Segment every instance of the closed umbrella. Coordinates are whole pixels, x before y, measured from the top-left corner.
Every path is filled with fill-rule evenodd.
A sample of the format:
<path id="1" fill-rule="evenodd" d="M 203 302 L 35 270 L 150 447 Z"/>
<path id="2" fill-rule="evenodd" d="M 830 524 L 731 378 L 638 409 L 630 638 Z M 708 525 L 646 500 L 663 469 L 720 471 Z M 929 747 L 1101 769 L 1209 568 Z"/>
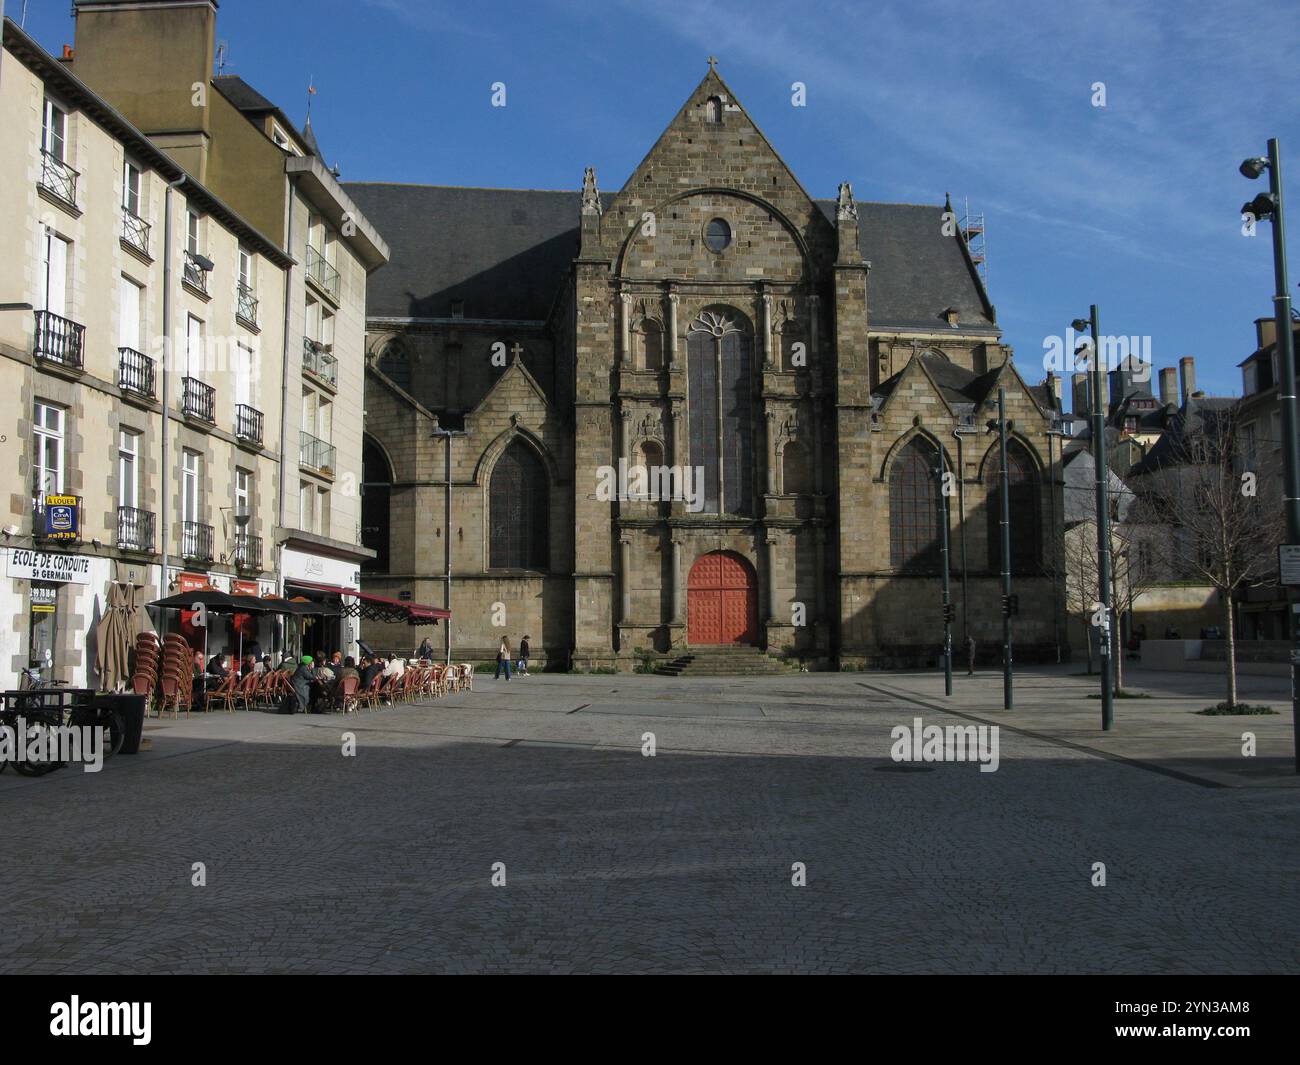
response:
<path id="1" fill-rule="evenodd" d="M 100 690 L 107 691 L 118 691 L 125 688 L 129 674 L 129 658 L 132 642 L 127 617 L 127 593 L 123 586 L 116 583 L 110 586 L 107 597 L 107 609 L 97 628 L 97 666 Z"/>

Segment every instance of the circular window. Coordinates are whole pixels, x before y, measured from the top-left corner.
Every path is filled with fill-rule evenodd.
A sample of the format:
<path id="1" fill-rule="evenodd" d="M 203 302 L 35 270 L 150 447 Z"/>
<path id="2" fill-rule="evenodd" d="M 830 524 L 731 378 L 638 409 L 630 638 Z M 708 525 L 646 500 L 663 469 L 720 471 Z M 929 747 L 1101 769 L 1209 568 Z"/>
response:
<path id="1" fill-rule="evenodd" d="M 721 252 L 730 245 L 732 238 L 731 228 L 725 220 L 716 218 L 708 222 L 705 233 L 705 243 L 712 252 Z"/>

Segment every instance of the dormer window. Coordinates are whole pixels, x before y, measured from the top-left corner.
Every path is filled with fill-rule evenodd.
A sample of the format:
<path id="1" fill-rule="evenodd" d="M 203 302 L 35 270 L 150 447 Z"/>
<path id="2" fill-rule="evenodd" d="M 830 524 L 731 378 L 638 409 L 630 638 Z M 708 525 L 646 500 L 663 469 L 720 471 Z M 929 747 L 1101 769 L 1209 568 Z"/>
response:
<path id="1" fill-rule="evenodd" d="M 950 307 L 942 311 L 942 315 L 950 327 L 954 327 L 958 325 L 959 316 L 956 308 Z"/>
<path id="2" fill-rule="evenodd" d="M 715 124 L 720 124 L 722 120 L 722 102 L 720 98 L 715 96 L 707 99 L 705 103 L 705 119 L 706 123 Z"/>
<path id="3" fill-rule="evenodd" d="M 451 317 L 454 319 L 464 319 L 464 301 L 460 299 L 455 299 L 451 301 Z"/>

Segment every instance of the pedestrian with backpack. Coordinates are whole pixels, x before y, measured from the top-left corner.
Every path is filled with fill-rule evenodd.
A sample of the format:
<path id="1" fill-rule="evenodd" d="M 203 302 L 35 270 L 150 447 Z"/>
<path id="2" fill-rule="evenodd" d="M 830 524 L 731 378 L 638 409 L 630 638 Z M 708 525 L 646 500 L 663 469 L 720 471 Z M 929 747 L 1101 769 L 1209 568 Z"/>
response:
<path id="1" fill-rule="evenodd" d="M 530 655 L 529 635 L 525 634 L 522 639 L 519 648 L 518 672 L 520 676 L 528 676 L 528 662 Z"/>

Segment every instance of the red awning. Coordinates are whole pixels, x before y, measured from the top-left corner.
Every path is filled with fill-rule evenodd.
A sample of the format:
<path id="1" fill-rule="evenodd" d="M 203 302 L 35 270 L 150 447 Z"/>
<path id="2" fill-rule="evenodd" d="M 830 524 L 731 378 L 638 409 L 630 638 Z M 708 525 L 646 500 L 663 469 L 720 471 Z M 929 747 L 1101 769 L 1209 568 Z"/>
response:
<path id="1" fill-rule="evenodd" d="M 439 619 L 450 619 L 450 611 L 445 609 L 343 587 L 296 580 L 289 582 L 295 587 L 339 597 L 341 602 L 340 614 L 368 620 L 386 622 L 403 622 L 414 625 L 436 624 Z M 351 599 L 351 603 L 344 602 L 344 597 Z"/>

